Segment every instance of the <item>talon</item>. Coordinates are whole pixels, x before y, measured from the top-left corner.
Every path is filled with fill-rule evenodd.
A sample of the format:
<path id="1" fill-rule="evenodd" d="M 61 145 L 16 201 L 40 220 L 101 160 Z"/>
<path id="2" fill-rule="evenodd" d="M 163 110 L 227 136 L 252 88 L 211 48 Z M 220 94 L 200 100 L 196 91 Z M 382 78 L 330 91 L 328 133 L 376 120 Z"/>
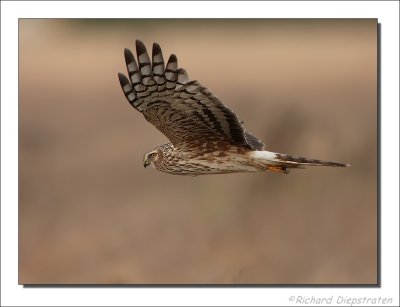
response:
<path id="1" fill-rule="evenodd" d="M 285 166 L 269 165 L 267 166 L 267 170 L 275 173 L 283 173 L 287 174 L 288 172 Z"/>

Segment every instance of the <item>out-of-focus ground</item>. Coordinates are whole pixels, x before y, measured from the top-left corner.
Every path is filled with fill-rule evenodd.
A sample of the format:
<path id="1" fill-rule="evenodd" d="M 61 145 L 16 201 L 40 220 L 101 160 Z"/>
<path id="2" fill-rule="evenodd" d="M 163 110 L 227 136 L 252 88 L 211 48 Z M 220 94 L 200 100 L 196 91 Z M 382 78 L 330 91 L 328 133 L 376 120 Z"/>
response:
<path id="1" fill-rule="evenodd" d="M 23 284 L 115 283 L 122 284 L 202 283 L 213 284 L 375 284 L 377 280 L 377 69 L 376 20 L 91 20 L 51 20 L 20 20 L 19 52 L 19 282 Z M 180 66 L 186 69 L 192 79 L 197 79 L 239 115 L 248 130 L 263 140 L 269 150 L 314 158 L 350 163 L 350 168 L 311 168 L 293 171 L 288 175 L 266 173 L 179 177 L 143 168 L 143 154 L 168 140 L 127 103 L 118 83 L 117 72 L 126 72 L 123 54 L 124 47 L 134 48 L 135 38 L 143 39 L 150 52 L 152 42 L 159 42 L 166 58 L 172 53 L 177 54 Z"/>

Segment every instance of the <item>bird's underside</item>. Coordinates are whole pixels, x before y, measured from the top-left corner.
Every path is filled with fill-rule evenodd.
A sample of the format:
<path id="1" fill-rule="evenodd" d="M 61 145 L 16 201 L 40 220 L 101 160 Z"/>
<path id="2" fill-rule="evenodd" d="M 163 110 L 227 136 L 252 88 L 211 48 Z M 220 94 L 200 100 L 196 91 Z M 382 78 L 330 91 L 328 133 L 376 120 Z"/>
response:
<path id="1" fill-rule="evenodd" d="M 125 58 L 129 79 L 120 73 L 118 75 L 122 89 L 129 103 L 137 110 L 143 114 L 146 119 L 165 135 L 172 142 L 157 147 L 144 157 L 144 166 L 153 166 L 158 170 L 172 174 L 181 175 L 223 174 L 227 173 L 268 171 L 286 173 L 293 168 L 302 168 L 306 166 L 328 166 L 343 167 L 349 165 L 334 162 L 311 159 L 276 153 L 264 150 L 264 144 L 257 138 L 244 129 L 236 114 L 228 108 L 217 98 L 197 81 L 190 81 L 186 71 L 178 67 L 176 55 L 171 55 L 165 66 L 161 49 L 158 44 L 153 43 L 152 58 L 151 62 L 144 44 L 137 39 L 136 44 L 137 62 L 130 50 L 125 49 Z"/>

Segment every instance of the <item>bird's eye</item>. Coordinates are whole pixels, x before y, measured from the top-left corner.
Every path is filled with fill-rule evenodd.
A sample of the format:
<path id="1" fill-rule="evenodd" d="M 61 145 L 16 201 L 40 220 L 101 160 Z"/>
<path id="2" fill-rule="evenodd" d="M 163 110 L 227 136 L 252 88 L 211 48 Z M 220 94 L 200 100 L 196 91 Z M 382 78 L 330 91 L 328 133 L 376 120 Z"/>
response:
<path id="1" fill-rule="evenodd" d="M 154 159 L 157 155 L 158 154 L 154 152 L 150 154 L 150 158 Z"/>

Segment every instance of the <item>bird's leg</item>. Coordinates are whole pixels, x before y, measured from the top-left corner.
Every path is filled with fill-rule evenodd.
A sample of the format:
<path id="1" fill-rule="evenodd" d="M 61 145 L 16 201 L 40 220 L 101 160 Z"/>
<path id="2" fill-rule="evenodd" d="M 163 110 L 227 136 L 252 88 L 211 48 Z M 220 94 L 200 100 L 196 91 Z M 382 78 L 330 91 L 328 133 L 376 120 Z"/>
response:
<path id="1" fill-rule="evenodd" d="M 286 174 L 290 172 L 286 169 L 286 166 L 282 165 L 268 165 L 267 168 L 267 170 L 275 173 L 282 173 Z"/>

